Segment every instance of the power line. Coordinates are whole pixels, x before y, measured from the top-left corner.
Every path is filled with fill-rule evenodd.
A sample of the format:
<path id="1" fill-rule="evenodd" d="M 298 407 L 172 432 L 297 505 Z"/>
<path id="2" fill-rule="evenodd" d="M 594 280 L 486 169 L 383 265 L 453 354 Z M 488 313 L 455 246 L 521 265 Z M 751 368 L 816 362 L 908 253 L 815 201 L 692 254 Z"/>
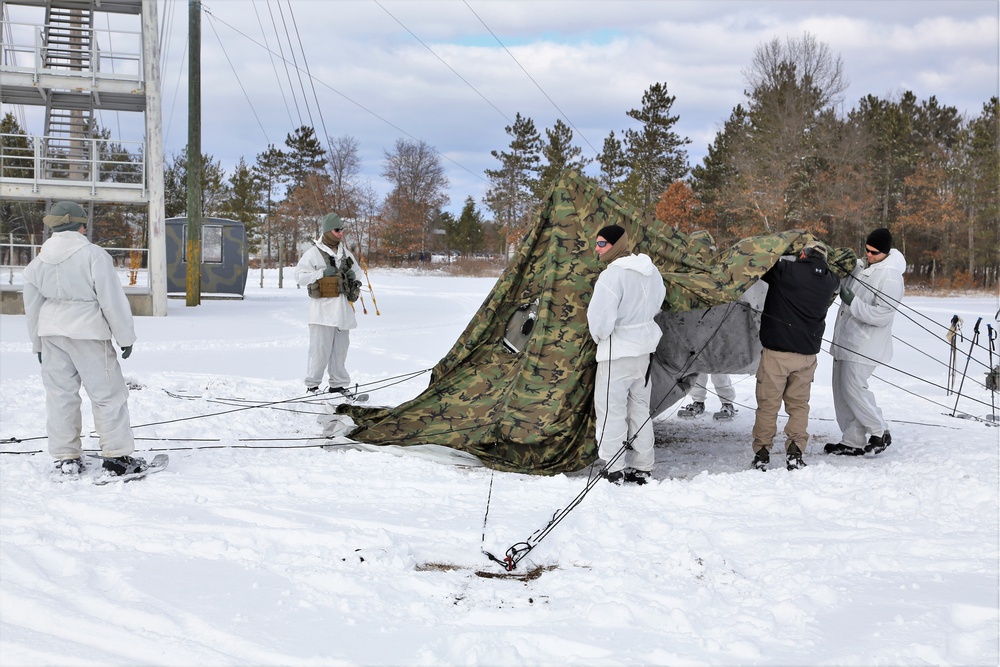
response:
<path id="1" fill-rule="evenodd" d="M 358 108 L 396 130 L 405 136 L 416 141 L 421 141 L 420 139 L 405 130 L 324 81 L 315 77 L 310 77 L 321 86 L 338 95 Z M 214 19 L 232 30 L 257 46 L 273 54 L 274 52 L 254 38 L 213 14 Z M 486 180 L 482 175 L 477 173 L 445 154 L 440 152 L 436 148 L 432 148 L 437 155 L 482 181 Z M 288 61 L 283 54 L 274 54 L 288 66 Z M 211 12 L 203 5 L 203 9 L 207 14 Z M 298 65 L 292 65 L 297 69 Z"/>
<path id="2" fill-rule="evenodd" d="M 275 30 L 276 42 L 280 51 L 279 59 L 283 62 L 290 93 L 292 97 L 298 119 L 298 125 L 302 126 L 302 116 L 292 82 L 291 75 L 288 70 L 288 62 L 285 58 L 281 40 L 275 24 L 274 18 L 270 3 L 267 3 L 268 10 L 272 26 Z M 221 19 L 217 19 L 221 22 L 225 24 Z M 268 53 L 273 53 L 268 49 Z"/>
<path id="3" fill-rule="evenodd" d="M 597 150 L 561 109 L 531 75 L 520 63 L 499 38 L 467 2 L 467 0 L 463 0 L 463 3 L 478 20 L 517 65 L 559 113 L 580 136 L 597 156 L 600 154 Z"/>
<path id="4" fill-rule="evenodd" d="M 222 42 L 216 30 L 212 16 L 208 13 L 209 23 L 215 35 L 236 79 L 253 114 L 264 136 L 266 143 L 270 143 L 267 133 L 250 99 Z"/>
<path id="5" fill-rule="evenodd" d="M 188 49 L 187 39 L 184 43 L 184 49 L 179 60 L 179 67 L 175 83 L 175 88 L 170 110 L 164 130 L 164 143 L 166 143 L 172 122 L 173 114 L 176 103 L 179 96 L 178 94 L 179 86 L 184 68 Z"/>
<path id="6" fill-rule="evenodd" d="M 288 115 L 289 124 L 293 126 L 295 125 L 283 86 L 282 86 L 280 77 L 272 54 L 268 48 L 269 58 L 271 62 L 273 71 Z M 263 39 L 267 45 L 267 36 L 256 5 L 256 0 L 253 3 L 254 10 Z"/>
<path id="7" fill-rule="evenodd" d="M 373 0 L 381 9 L 401 26 L 405 30 L 470 88 L 479 95 L 482 99 L 499 113 L 508 123 L 512 123 L 511 119 L 492 102 L 487 98 L 474 86 L 453 68 L 439 55 L 396 17 L 377 0 Z"/>
<path id="8" fill-rule="evenodd" d="M 303 103 L 306 108 L 306 114 L 309 120 L 309 126 L 315 127 L 312 117 L 311 109 L 309 105 L 305 90 L 305 87 L 302 81 L 302 70 L 299 68 L 290 36 L 288 32 L 288 28 L 280 1 L 277 4 L 282 23 L 292 60 L 293 68 L 299 83 L 299 89 L 303 98 Z"/>

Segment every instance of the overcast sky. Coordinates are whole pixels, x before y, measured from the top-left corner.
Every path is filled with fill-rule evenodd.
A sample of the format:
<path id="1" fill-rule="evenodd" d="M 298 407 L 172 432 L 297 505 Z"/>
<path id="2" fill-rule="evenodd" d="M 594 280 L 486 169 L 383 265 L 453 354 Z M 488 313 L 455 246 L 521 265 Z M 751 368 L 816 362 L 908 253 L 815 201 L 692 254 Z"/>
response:
<path id="1" fill-rule="evenodd" d="M 848 110 L 867 94 L 890 98 L 911 89 L 921 101 L 931 96 L 973 117 L 998 90 L 999 2 L 995 0 L 686 1 L 564 0 L 205 0 L 202 27 L 202 147 L 229 172 L 242 155 L 250 165 L 269 142 L 281 147 L 288 132 L 303 124 L 315 127 L 320 137 L 351 135 L 360 143 L 365 175 L 380 193 L 387 189 L 379 175 L 383 152 L 401 138 L 424 140 L 441 154 L 450 185 L 450 210 L 457 212 L 468 194 L 480 199 L 487 186 L 483 170 L 498 166 L 490 151 L 506 149 L 511 138 L 504 131 L 518 113 L 531 118 L 541 133 L 560 117 L 575 130 L 574 142 L 593 158 L 610 132 L 637 126 L 625 113 L 641 106 L 642 93 L 653 83 L 664 82 L 673 97 L 679 135 L 690 138 L 689 161 L 696 165 L 735 105 L 744 101 L 744 75 L 756 47 L 772 39 L 800 38 L 807 31 L 841 57 L 850 85 L 842 101 Z M 188 1 L 161 1 L 163 119 L 167 155 L 180 151 L 186 142 Z"/>

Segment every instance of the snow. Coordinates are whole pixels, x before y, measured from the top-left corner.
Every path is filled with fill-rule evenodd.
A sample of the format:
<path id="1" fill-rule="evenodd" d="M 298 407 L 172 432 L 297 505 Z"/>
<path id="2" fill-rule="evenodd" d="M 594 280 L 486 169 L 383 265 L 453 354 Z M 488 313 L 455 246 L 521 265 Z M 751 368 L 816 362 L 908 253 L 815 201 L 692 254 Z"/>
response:
<path id="1" fill-rule="evenodd" d="M 0 450 L 0 662 L 4 665 L 632 665 L 647 664 L 800 665 L 998 665 L 1000 514 L 997 427 L 951 416 L 956 398 L 946 395 L 946 346 L 940 339 L 953 314 L 964 318 L 967 336 L 978 316 L 996 326 L 997 297 L 907 297 L 895 324 L 896 356 L 891 367 L 879 367 L 872 385 L 892 425 L 893 445 L 878 457 L 826 457 L 821 446 L 838 438 L 830 389 L 831 357 L 822 353 L 815 383 L 805 470 L 749 470 L 754 378 L 735 377 L 740 412 L 731 423 L 677 419 L 673 408 L 656 421 L 657 461 L 652 484 L 641 487 L 597 483 L 509 574 L 488 558 L 530 538 L 587 488 L 589 471 L 549 477 L 500 473 L 384 451 L 320 448 L 328 399 L 305 398 L 302 380 L 308 339 L 306 292 L 295 288 L 288 268 L 280 290 L 275 272 L 251 276 L 244 301 L 205 300 L 195 308 L 170 299 L 167 318 L 136 318 L 138 341 L 123 369 L 134 386 L 129 404 L 140 456 L 169 451 L 170 468 L 143 481 L 105 485 L 51 481 L 44 437 L 45 398 L 22 316 L 0 315 Z M 426 388 L 429 369 L 449 350 L 495 280 L 383 270 L 371 272 L 379 316 L 370 295 L 353 336 L 348 368 L 375 405 L 397 405 Z M 988 416 L 992 398 L 982 384 L 988 360 L 984 346 L 973 357 L 957 411 Z M 84 432 L 92 433 L 92 416 L 84 399 Z"/>

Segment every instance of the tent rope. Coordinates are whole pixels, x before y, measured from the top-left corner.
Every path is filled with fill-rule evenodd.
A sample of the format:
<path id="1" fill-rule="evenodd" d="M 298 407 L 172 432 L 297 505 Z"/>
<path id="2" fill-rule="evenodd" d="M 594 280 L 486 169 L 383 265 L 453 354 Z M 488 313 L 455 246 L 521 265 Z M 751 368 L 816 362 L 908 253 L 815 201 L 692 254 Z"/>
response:
<path id="1" fill-rule="evenodd" d="M 685 366 L 677 376 L 673 384 L 650 414 L 631 437 L 627 439 L 595 476 L 593 466 L 584 489 L 564 508 L 557 511 L 549 522 L 524 541 L 515 543 L 508 548 L 504 559 L 500 559 L 483 548 L 483 552 L 488 558 L 504 567 L 508 572 L 514 570 L 519 562 L 531 552 L 585 497 L 604 475 L 604 473 L 620 459 L 632 445 L 641 430 L 652 421 L 652 415 L 657 413 L 662 404 L 681 378 L 686 377 L 687 373 L 694 361 L 721 330 L 722 326 L 738 306 L 738 302 L 731 302 L 725 315 L 716 326 L 715 330 L 698 351 L 690 356 Z M 489 512 L 489 497 L 484 520 L 483 542 L 485 545 L 485 534 L 486 518 Z M 492 490 L 492 476 L 491 474 L 490 497 Z M 605 424 L 606 426 L 607 411 L 605 411 Z"/>

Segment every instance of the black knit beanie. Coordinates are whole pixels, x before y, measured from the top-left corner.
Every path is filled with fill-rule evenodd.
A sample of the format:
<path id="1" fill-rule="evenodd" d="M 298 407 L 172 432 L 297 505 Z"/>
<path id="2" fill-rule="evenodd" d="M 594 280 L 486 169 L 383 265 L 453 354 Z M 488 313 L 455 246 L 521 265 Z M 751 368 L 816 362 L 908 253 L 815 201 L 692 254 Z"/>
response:
<path id="1" fill-rule="evenodd" d="M 596 235 L 602 237 L 613 245 L 620 239 L 625 232 L 624 228 L 618 225 L 611 225 L 603 227 Z"/>
<path id="2" fill-rule="evenodd" d="M 889 253 L 892 247 L 892 236 L 889 230 L 885 228 L 878 228 L 870 233 L 866 240 L 866 245 L 874 248 L 878 250 L 882 253 Z"/>

